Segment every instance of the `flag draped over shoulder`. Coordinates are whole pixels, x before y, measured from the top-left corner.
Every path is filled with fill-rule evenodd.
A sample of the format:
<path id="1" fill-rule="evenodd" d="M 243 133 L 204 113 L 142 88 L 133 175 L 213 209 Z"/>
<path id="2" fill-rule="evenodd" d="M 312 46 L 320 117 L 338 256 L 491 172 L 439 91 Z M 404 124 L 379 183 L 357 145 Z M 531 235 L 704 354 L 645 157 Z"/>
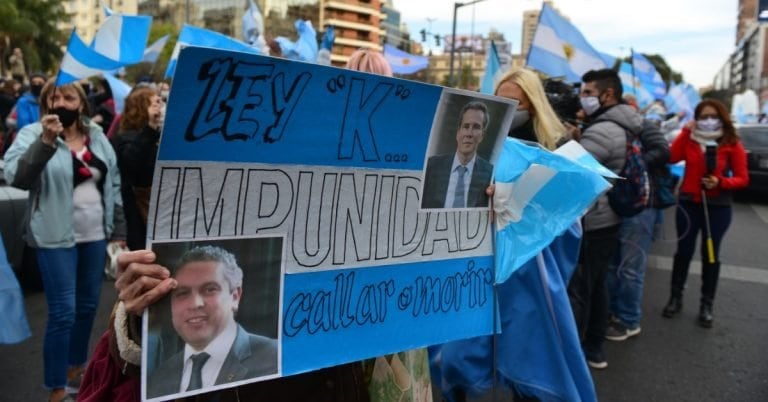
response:
<path id="1" fill-rule="evenodd" d="M 206 47 L 237 51 L 256 54 L 261 54 L 260 50 L 250 46 L 247 44 L 217 32 L 185 24 L 181 31 L 166 71 L 165 76 L 170 77 L 174 75 L 177 60 L 180 50 L 184 47 L 189 46 Z"/>
<path id="2" fill-rule="evenodd" d="M 495 44 L 492 40 L 491 42 L 488 51 L 485 71 L 481 83 L 480 92 L 486 94 L 493 94 L 496 81 L 501 72 L 500 61 Z"/>
<path id="3" fill-rule="evenodd" d="M 554 153 L 537 146 L 530 146 L 513 139 L 507 139 L 501 156 L 495 167 L 496 191 L 494 202 L 497 220 L 496 281 L 502 283 L 518 268 L 537 254 L 581 216 L 587 209 L 610 185 L 602 176 L 616 178 L 611 171 L 602 166 L 573 140 Z M 568 202 L 563 202 L 563 194 L 569 194 Z"/>
<path id="4" fill-rule="evenodd" d="M 604 55 L 594 49 L 575 26 L 561 16 L 550 6 L 544 2 L 538 25 L 527 58 L 526 65 L 532 68 L 554 77 L 563 77 L 570 82 L 579 82 L 583 74 L 590 70 L 600 69 L 612 67 L 607 64 Z"/>
<path id="5" fill-rule="evenodd" d="M 535 397 L 543 401 L 596 401 L 596 393 L 581 347 L 567 292 L 568 283 L 577 263 L 581 238 L 580 215 L 610 184 L 600 175 L 616 176 L 603 167 L 576 142 L 570 142 L 553 153 L 536 146 L 530 146 L 508 138 L 496 167 L 496 192 L 493 203 L 497 218 L 496 264 L 500 330 L 495 343 L 491 335 L 452 342 L 430 349 L 433 359 L 433 371 L 445 395 L 458 388 L 473 397 L 486 393 L 493 385 L 493 354 L 497 357 L 498 376 L 503 384 L 514 388 L 522 395 Z M 568 202 L 563 202 L 562 194 L 569 194 Z"/>
<path id="6" fill-rule="evenodd" d="M 384 47 L 384 56 L 392 69 L 393 73 L 400 74 L 413 74 L 427 67 L 429 63 L 427 57 L 410 54 L 391 45 L 385 44 Z"/>

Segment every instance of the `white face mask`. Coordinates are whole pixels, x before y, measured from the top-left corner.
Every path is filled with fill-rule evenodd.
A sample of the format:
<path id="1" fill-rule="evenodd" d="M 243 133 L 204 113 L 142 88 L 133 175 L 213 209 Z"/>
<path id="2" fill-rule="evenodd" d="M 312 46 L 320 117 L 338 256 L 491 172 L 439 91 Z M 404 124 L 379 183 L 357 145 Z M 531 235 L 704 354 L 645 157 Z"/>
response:
<path id="1" fill-rule="evenodd" d="M 709 118 L 697 120 L 696 123 L 697 129 L 702 131 L 711 132 L 718 131 L 722 126 L 722 122 L 720 119 L 716 118 L 709 117 Z"/>
<path id="2" fill-rule="evenodd" d="M 593 114 L 598 110 L 599 110 L 601 106 L 599 98 L 596 96 L 587 96 L 585 97 L 580 97 L 580 101 L 583 111 L 589 116 Z"/>
<path id="3" fill-rule="evenodd" d="M 530 119 L 530 115 L 528 110 L 521 110 L 519 109 L 515 111 L 512 123 L 510 129 L 514 129 L 519 127 L 523 125 Z"/>

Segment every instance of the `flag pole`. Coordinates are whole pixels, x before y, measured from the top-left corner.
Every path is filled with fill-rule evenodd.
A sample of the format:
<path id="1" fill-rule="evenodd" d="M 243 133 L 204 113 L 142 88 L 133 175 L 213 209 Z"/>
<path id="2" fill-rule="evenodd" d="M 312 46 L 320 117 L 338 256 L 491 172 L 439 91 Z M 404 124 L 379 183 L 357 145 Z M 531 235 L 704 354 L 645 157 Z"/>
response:
<path id="1" fill-rule="evenodd" d="M 636 84 L 637 80 L 635 71 L 634 62 L 634 52 L 632 47 L 630 47 L 630 63 L 632 75 L 632 89 L 635 96 L 636 97 L 637 97 L 637 93 Z"/>

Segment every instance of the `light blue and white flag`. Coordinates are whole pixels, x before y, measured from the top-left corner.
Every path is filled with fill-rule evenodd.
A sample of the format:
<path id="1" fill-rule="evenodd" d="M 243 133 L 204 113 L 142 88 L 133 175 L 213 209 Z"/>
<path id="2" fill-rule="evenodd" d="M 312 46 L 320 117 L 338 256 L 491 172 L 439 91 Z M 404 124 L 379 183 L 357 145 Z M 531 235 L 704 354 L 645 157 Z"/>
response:
<path id="1" fill-rule="evenodd" d="M 165 35 L 157 40 L 145 49 L 144 54 L 142 61 L 150 63 L 155 63 L 158 59 L 161 53 L 170 37 L 170 35 Z"/>
<path id="2" fill-rule="evenodd" d="M 283 57 L 292 60 L 296 60 L 314 63 L 317 59 L 318 50 L 318 43 L 315 31 L 310 20 L 296 20 L 294 25 L 298 36 L 297 40 L 294 42 L 287 38 L 283 37 L 278 37 L 274 40 L 279 44 Z"/>
<path id="3" fill-rule="evenodd" d="M 427 57 L 410 54 L 391 45 L 385 44 L 383 54 L 388 63 L 389 63 L 393 73 L 406 75 L 415 73 L 429 66 L 429 62 Z"/>
<path id="4" fill-rule="evenodd" d="M 103 76 L 108 83 L 112 92 L 113 98 L 115 105 L 115 109 L 118 114 L 122 114 L 124 109 L 125 103 L 125 99 L 130 93 L 132 89 L 130 85 L 116 77 L 110 73 L 104 73 Z"/>
<path id="5" fill-rule="evenodd" d="M 335 28 L 331 25 L 327 25 L 321 43 L 321 49 L 332 50 L 333 45 L 335 41 Z"/>
<path id="6" fill-rule="evenodd" d="M 143 58 L 145 49 L 149 35 L 152 19 L 150 16 L 129 16 L 117 13 L 111 13 L 97 31 L 90 46 L 97 52 L 113 60 L 118 61 L 127 65 L 141 62 Z"/>
<path id="7" fill-rule="evenodd" d="M 588 207 L 611 185 L 602 176 L 616 178 L 615 174 L 601 165 L 575 141 L 571 141 L 555 152 L 550 152 L 538 146 L 531 146 L 514 139 L 507 139 L 502 153 L 494 169 L 496 182 L 494 201 L 494 209 L 496 213 L 497 244 L 496 281 L 501 284 L 521 266 L 535 256 L 584 214 Z M 569 194 L 568 202 L 563 202 L 563 194 Z M 504 261 L 498 259 L 498 255 L 504 255 Z"/>
<path id="8" fill-rule="evenodd" d="M 696 89 L 688 83 L 683 82 L 671 88 L 665 97 L 664 100 L 668 112 L 675 113 L 685 112 L 686 117 L 683 121 L 688 120 L 693 117 L 693 112 L 696 106 L 701 100 L 701 98 Z"/>
<path id="9" fill-rule="evenodd" d="M 643 86 L 641 82 L 633 75 L 632 66 L 626 62 L 621 62 L 619 70 L 619 74 L 622 84 L 622 89 L 624 94 L 630 94 L 634 95 L 637 101 L 639 108 L 643 109 L 653 103 L 655 99 L 647 87 Z"/>
<path id="10" fill-rule="evenodd" d="M 242 33 L 243 41 L 251 44 L 255 43 L 264 31 L 263 17 L 258 7 L 253 0 L 249 0 L 249 7 L 243 15 L 242 20 Z"/>
<path id="11" fill-rule="evenodd" d="M 105 72 L 117 70 L 127 64 L 117 60 L 114 60 L 101 54 L 92 48 L 86 45 L 78 35 L 75 28 L 73 30 L 68 45 L 60 66 L 56 82 L 57 86 L 64 85 L 85 78 Z"/>
<path id="12" fill-rule="evenodd" d="M 642 54 L 632 51 L 632 60 L 635 78 L 644 86 L 649 89 L 654 99 L 661 99 L 666 95 L 667 89 L 666 84 L 651 62 Z"/>
<path id="13" fill-rule="evenodd" d="M 594 49 L 577 28 L 561 16 L 548 4 L 544 3 L 541 12 L 538 26 L 535 33 L 532 44 L 527 57 L 526 65 L 553 77 L 563 77 L 570 82 L 579 82 L 583 74 L 590 70 L 600 69 L 612 67 L 607 64 L 601 53 Z"/>
<path id="14" fill-rule="evenodd" d="M 485 71 L 481 82 L 480 91 L 481 93 L 493 95 L 496 81 L 500 78 L 501 70 L 500 61 L 495 44 L 491 41 L 488 51 Z"/>
<path id="15" fill-rule="evenodd" d="M 107 17 L 111 16 L 114 13 L 112 9 L 107 5 L 105 1 L 102 0 L 102 5 L 104 12 L 106 16 Z"/>
<path id="16" fill-rule="evenodd" d="M 213 48 L 227 50 L 231 50 L 255 54 L 261 54 L 260 50 L 242 42 L 217 32 L 185 24 L 182 29 L 171 57 L 164 77 L 172 77 L 175 71 L 176 63 L 180 50 L 185 47 L 190 46 Z"/>

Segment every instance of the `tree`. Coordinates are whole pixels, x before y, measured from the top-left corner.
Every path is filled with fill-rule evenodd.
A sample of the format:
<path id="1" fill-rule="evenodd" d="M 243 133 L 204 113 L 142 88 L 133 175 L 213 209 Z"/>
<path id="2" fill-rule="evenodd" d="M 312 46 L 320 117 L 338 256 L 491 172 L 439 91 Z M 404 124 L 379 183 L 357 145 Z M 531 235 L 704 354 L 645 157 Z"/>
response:
<path id="1" fill-rule="evenodd" d="M 70 17 L 66 12 L 61 0 L 1 0 L 0 5 L 0 21 L 4 21 L 0 27 L 0 54 L 2 54 L 2 69 L 4 74 L 8 57 L 11 53 L 13 48 L 18 47 L 24 52 L 26 66 L 30 72 L 39 71 L 51 72 L 57 68 L 63 54 L 61 48 L 66 42 L 66 37 L 58 28 L 59 23 L 68 21 Z"/>

